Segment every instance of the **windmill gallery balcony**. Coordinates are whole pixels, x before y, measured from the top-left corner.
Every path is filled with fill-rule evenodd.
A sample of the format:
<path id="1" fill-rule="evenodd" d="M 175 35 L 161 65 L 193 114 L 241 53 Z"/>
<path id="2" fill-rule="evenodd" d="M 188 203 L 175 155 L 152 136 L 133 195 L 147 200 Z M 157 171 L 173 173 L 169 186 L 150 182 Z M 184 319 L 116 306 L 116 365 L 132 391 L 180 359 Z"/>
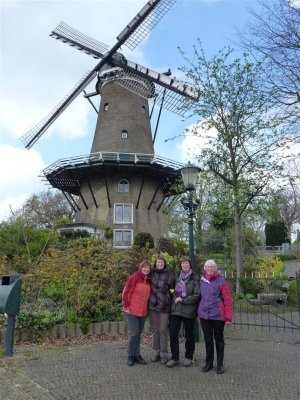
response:
<path id="1" fill-rule="evenodd" d="M 138 231 L 150 231 L 156 239 L 166 232 L 163 207 L 170 197 L 180 193 L 181 173 L 182 164 L 153 154 L 113 152 L 98 152 L 85 155 L 61 159 L 44 169 L 43 176 L 52 186 L 62 191 L 75 213 L 75 223 L 83 223 L 96 224 L 101 220 L 113 228 L 115 237 L 121 234 L 130 235 L 129 245 Z M 78 196 L 75 200 L 74 196 Z"/>
<path id="2" fill-rule="evenodd" d="M 86 176 L 87 173 L 101 175 L 108 173 L 114 168 L 125 169 L 134 166 L 140 166 L 140 173 L 143 169 L 147 169 L 148 174 L 156 176 L 159 174 L 169 192 L 164 194 L 169 195 L 171 188 L 181 175 L 179 169 L 183 167 L 183 164 L 154 154 L 131 153 L 111 152 L 96 152 L 58 160 L 43 170 L 43 176 L 53 187 L 74 195 L 80 195 L 80 188 L 81 178 Z"/>

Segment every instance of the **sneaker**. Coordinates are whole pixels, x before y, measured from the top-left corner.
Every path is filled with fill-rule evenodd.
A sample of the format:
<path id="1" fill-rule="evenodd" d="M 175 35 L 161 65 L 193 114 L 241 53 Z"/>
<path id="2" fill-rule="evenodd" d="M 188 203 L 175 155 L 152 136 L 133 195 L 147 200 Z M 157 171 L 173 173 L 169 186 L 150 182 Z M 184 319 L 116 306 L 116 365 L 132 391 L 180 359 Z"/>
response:
<path id="1" fill-rule="evenodd" d="M 190 367 L 192 364 L 192 360 L 190 359 L 185 358 L 183 361 L 183 366 L 186 367 Z"/>
<path id="2" fill-rule="evenodd" d="M 151 361 L 154 362 L 155 362 L 159 361 L 159 357 L 160 358 L 158 354 L 153 354 L 151 357 Z"/>
<path id="3" fill-rule="evenodd" d="M 134 356 L 134 361 L 138 363 L 139 364 L 146 365 L 147 363 L 142 357 L 141 355 L 137 355 L 139 356 Z"/>
<path id="4" fill-rule="evenodd" d="M 174 367 L 174 366 L 179 364 L 179 362 L 180 361 L 171 359 L 165 364 L 166 366 L 166 367 L 170 368 Z"/>
<path id="5" fill-rule="evenodd" d="M 166 364 L 168 362 L 168 358 L 165 356 L 166 357 L 161 357 L 160 360 L 162 364 Z"/>

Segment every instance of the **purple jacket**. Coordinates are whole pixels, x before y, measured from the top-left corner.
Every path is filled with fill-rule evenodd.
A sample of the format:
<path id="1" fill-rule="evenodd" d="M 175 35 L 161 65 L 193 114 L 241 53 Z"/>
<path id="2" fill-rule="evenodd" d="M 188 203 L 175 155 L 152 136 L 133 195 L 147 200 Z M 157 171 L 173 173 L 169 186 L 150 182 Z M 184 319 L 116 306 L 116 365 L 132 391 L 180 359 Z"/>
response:
<path id="1" fill-rule="evenodd" d="M 217 272 L 208 280 L 205 276 L 201 276 L 200 283 L 200 287 L 201 299 L 200 303 L 198 307 L 198 316 L 203 319 L 220 320 L 231 322 L 232 320 L 232 302 L 229 288 L 228 287 L 225 278 Z"/>

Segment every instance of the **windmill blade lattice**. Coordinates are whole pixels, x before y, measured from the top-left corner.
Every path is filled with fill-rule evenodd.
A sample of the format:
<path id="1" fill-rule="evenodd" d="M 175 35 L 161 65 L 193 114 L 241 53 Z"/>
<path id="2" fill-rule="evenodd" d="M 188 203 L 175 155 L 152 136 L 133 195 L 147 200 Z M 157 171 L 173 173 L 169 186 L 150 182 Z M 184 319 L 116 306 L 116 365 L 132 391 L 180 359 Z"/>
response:
<path id="1" fill-rule="evenodd" d="M 159 85 L 155 85 L 156 87 L 156 95 L 155 99 L 149 99 L 151 102 L 155 101 L 155 105 L 158 106 L 162 105 L 163 108 L 167 110 L 180 116 L 184 116 L 186 112 L 187 108 L 187 106 L 186 102 L 188 101 L 192 102 L 192 100 L 188 99 L 185 98 L 181 95 L 175 92 L 169 90 Z"/>
<path id="2" fill-rule="evenodd" d="M 200 95 L 197 90 L 185 83 L 174 78 L 172 78 L 165 74 L 159 73 L 155 71 L 136 63 L 132 62 L 128 60 L 126 60 L 119 63 L 115 63 L 125 69 L 128 73 L 132 73 L 140 76 L 150 80 L 155 83 L 160 85 L 183 96 L 191 99 L 197 101 Z"/>
<path id="3" fill-rule="evenodd" d="M 123 39 L 123 38 L 135 23 L 140 20 L 143 15 L 149 8 L 152 4 L 156 3 L 153 8 L 144 19 L 123 43 L 131 50 L 135 49 L 139 43 L 143 40 L 156 25 L 171 8 L 175 4 L 176 0 L 154 0 L 148 2 L 146 6 L 140 11 L 126 27 L 117 37 L 118 42 Z"/>
<path id="4" fill-rule="evenodd" d="M 88 71 L 77 84 L 61 101 L 47 116 L 29 131 L 22 136 L 20 140 L 24 145 L 29 150 L 33 145 L 42 135 L 58 117 L 81 92 L 94 78 L 96 74 L 96 71 L 87 80 L 87 78 L 92 72 Z M 86 81 L 83 86 L 83 84 L 86 79 Z"/>
<path id="5" fill-rule="evenodd" d="M 73 47 L 81 51 L 82 51 L 96 59 L 103 58 L 103 53 L 107 52 L 109 46 L 88 36 L 73 28 L 67 24 L 62 22 L 51 32 L 50 36 L 56 39 L 68 44 Z"/>
<path id="6" fill-rule="evenodd" d="M 25 147 L 29 149 L 40 137 L 46 130 L 83 90 L 92 80 L 105 64 L 109 64 L 120 47 L 124 44 L 133 49 L 139 44 L 150 31 L 162 18 L 177 0 L 150 0 L 120 34 L 117 42 L 109 51 L 103 54 L 107 49 L 106 45 L 87 36 L 63 23 L 60 24 L 50 35 L 71 45 L 91 55 L 95 58 L 102 58 L 90 73 L 88 73 L 79 83 L 72 92 L 65 97 L 51 113 L 32 129 L 20 138 Z"/>

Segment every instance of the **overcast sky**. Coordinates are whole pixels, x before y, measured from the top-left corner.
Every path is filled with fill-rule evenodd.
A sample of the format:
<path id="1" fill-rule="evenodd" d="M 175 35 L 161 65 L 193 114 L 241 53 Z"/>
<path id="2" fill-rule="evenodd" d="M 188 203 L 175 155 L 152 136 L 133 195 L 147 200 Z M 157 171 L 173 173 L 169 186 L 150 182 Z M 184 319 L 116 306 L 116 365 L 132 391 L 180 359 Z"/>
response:
<path id="1" fill-rule="evenodd" d="M 85 73 L 96 65 L 96 60 L 50 37 L 49 34 L 62 20 L 78 30 L 110 46 L 114 45 L 118 34 L 145 4 L 146 0 L 81 0 L 75 1 L 47 0 L 23 1 L 1 0 L 1 38 L 0 159 L 0 221 L 7 216 L 9 205 L 15 210 L 29 195 L 47 188 L 39 176 L 44 168 L 59 159 L 89 153 L 95 128 L 96 113 L 85 98 L 79 96 L 42 137 L 28 152 L 18 139 L 48 114 L 56 105 L 76 84 Z M 199 37 L 207 54 L 212 55 L 225 45 L 230 45 L 235 38 L 235 27 L 242 28 L 249 19 L 248 7 L 258 8 L 257 0 L 177 0 L 174 6 L 143 42 L 132 52 L 122 47 L 122 52 L 127 58 L 160 72 L 167 71 L 170 67 L 175 77 L 181 77 L 177 69 L 185 63 L 176 47 L 181 47 L 188 55 L 192 55 L 192 47 Z M 156 154 L 178 161 L 185 162 L 190 158 L 191 143 L 182 137 L 170 143 L 164 143 L 165 139 L 182 133 L 193 121 L 183 121 L 177 116 L 164 111 L 155 147 Z M 91 82 L 89 89 L 94 92 L 95 82 Z"/>

